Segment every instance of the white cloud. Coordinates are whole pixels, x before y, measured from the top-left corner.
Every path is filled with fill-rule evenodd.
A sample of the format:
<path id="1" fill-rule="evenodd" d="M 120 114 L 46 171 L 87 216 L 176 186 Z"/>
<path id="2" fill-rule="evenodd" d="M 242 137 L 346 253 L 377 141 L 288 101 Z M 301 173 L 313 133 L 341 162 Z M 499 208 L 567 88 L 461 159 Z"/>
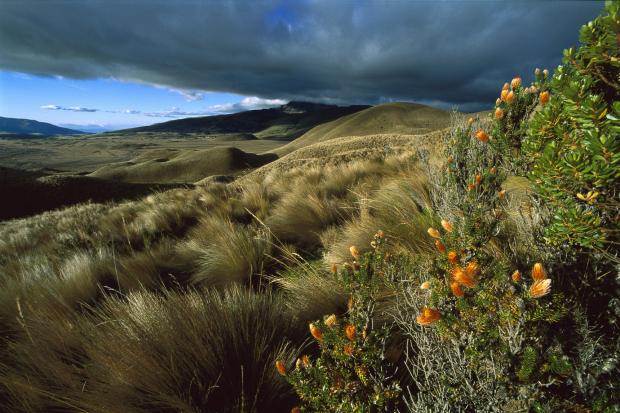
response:
<path id="1" fill-rule="evenodd" d="M 59 110 L 77 112 L 97 112 L 101 110 L 96 109 L 80 107 L 81 106 L 65 107 L 57 105 L 44 105 L 40 107 L 43 109 L 50 110 Z"/>

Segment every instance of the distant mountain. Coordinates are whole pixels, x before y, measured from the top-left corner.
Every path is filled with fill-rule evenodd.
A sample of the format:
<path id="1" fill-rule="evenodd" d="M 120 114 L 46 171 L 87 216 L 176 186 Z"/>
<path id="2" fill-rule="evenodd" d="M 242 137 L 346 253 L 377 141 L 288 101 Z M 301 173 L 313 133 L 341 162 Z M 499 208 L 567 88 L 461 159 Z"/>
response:
<path id="1" fill-rule="evenodd" d="M 75 130 L 87 133 L 100 133 L 112 131 L 116 129 L 120 129 L 120 127 L 113 127 L 94 124 L 83 125 L 75 124 L 59 124 L 58 126 Z"/>
<path id="2" fill-rule="evenodd" d="M 84 132 L 72 129 L 64 128 L 48 123 L 35 121 L 35 120 L 0 117 L 0 134 L 13 134 L 22 136 L 25 135 L 63 135 L 84 134 Z"/>
<path id="3" fill-rule="evenodd" d="M 188 118 L 175 120 L 148 126 L 116 131 L 111 133 L 125 133 L 148 132 L 221 134 L 236 133 L 251 133 L 259 139 L 293 140 L 315 126 L 365 109 L 370 106 L 360 105 L 343 107 L 332 105 L 304 102 L 291 102 L 276 108 L 241 112 L 233 114 Z"/>

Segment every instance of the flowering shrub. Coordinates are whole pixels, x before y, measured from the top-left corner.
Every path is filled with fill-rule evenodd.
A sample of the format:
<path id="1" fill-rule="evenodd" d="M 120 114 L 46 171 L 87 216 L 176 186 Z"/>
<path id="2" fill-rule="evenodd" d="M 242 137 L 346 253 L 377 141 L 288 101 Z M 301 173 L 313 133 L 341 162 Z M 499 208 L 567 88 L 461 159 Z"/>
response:
<path id="1" fill-rule="evenodd" d="M 530 178 L 541 198 L 555 209 L 552 220 L 546 231 L 547 242 L 559 246 L 575 246 L 604 250 L 618 262 L 620 231 L 620 93 L 620 2 L 609 2 L 606 8 L 607 14 L 599 17 L 582 28 L 580 34 L 581 47 L 577 50 L 570 48 L 564 52 L 563 65 L 558 67 L 550 84 L 553 93 L 540 96 L 541 102 L 548 102 L 534 117 L 528 128 L 529 136 L 524 146 L 532 161 Z"/>
<path id="2" fill-rule="evenodd" d="M 298 359 L 294 367 L 287 371 L 281 360 L 276 363 L 276 368 L 292 385 L 303 403 L 293 411 L 342 412 L 394 412 L 400 397 L 400 386 L 394 375 L 394 369 L 386 359 L 386 347 L 390 329 L 388 325 L 382 325 L 376 322 L 376 308 L 379 297 L 388 285 L 389 268 L 393 266 L 383 249 L 384 234 L 379 230 L 372 243 L 373 251 L 361 257 L 356 247 L 351 247 L 352 263 L 346 263 L 340 271 L 333 269 L 349 292 L 348 312 L 342 316 L 328 315 L 323 319 L 309 324 L 309 332 L 320 348 L 319 356 L 315 359 L 305 355 Z"/>

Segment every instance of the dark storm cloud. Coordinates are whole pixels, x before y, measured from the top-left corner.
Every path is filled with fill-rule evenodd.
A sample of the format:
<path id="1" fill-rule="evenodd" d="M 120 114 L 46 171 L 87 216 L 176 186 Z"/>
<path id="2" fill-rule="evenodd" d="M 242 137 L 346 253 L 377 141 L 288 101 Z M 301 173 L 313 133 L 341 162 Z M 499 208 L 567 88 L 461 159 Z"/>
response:
<path id="1" fill-rule="evenodd" d="M 602 9 L 601 2 L 555 2 L 393 1 L 206 2 L 200 1 L 5 1 L 0 4 L 0 68 L 42 75 L 59 75 L 72 78 L 114 78 L 160 85 L 182 90 L 223 91 L 268 98 L 370 103 L 404 99 L 445 105 L 460 105 L 461 109 L 478 109 L 492 103 L 502 83 L 518 73 L 525 77 L 536 67 L 553 67 L 560 62 L 562 49 L 577 44 L 579 27 L 597 15 Z"/>

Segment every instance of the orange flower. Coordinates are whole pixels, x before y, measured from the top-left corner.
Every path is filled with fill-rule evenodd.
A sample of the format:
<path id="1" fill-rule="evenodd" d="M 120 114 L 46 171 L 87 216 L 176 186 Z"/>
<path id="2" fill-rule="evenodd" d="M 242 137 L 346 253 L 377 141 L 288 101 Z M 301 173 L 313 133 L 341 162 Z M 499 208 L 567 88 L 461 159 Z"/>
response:
<path id="1" fill-rule="evenodd" d="M 325 319 L 325 324 L 329 327 L 333 327 L 336 323 L 337 320 L 335 314 L 332 314 Z"/>
<path id="2" fill-rule="evenodd" d="M 502 90 L 507 90 L 505 91 L 509 90 L 510 86 L 508 83 L 505 83 L 503 86 Z"/>
<path id="3" fill-rule="evenodd" d="M 448 261 L 453 264 L 456 264 L 458 261 L 458 257 L 456 252 L 455 251 L 451 251 L 447 253 L 448 259 Z"/>
<path id="4" fill-rule="evenodd" d="M 356 327 L 352 324 L 348 324 L 345 328 L 345 334 L 348 339 L 352 341 L 355 339 L 356 331 Z"/>
<path id="5" fill-rule="evenodd" d="M 515 270 L 512 274 L 511 277 L 513 281 L 513 282 L 518 283 L 521 279 L 521 274 L 519 270 Z"/>
<path id="6" fill-rule="evenodd" d="M 349 344 L 345 344 L 343 350 L 343 351 L 346 355 L 350 356 L 352 355 L 354 350 L 353 346 Z"/>
<path id="7" fill-rule="evenodd" d="M 544 77 L 547 78 L 549 74 L 549 70 L 548 69 L 544 69 L 543 72 Z"/>
<path id="8" fill-rule="evenodd" d="M 474 277 L 478 275 L 479 271 L 479 266 L 477 262 L 475 261 L 470 261 L 467 266 L 465 270 L 468 276 Z"/>
<path id="9" fill-rule="evenodd" d="M 490 172 L 490 174 L 494 175 L 498 172 L 497 171 L 496 167 L 492 167 L 489 172 Z"/>
<path id="10" fill-rule="evenodd" d="M 460 287 L 458 282 L 454 281 L 449 285 L 452 291 L 452 292 L 455 296 L 460 298 L 464 296 L 464 292 L 463 291 Z"/>
<path id="11" fill-rule="evenodd" d="M 476 175 L 475 178 L 476 185 L 479 185 L 481 183 L 482 179 L 481 175 Z"/>
<path id="12" fill-rule="evenodd" d="M 441 224 L 445 231 L 449 232 L 450 234 L 453 230 L 453 227 L 451 223 L 445 220 L 441 220 Z"/>
<path id="13" fill-rule="evenodd" d="M 507 190 L 502 190 L 498 193 L 498 197 L 501 199 L 503 199 L 505 197 L 506 191 Z"/>
<path id="14" fill-rule="evenodd" d="M 423 326 L 427 326 L 440 319 L 441 317 L 440 313 L 436 310 L 428 307 L 423 307 L 421 314 L 416 317 L 416 322 Z"/>
<path id="15" fill-rule="evenodd" d="M 472 184 L 468 184 L 467 189 L 469 191 L 473 190 L 475 187 L 476 186 Z"/>
<path id="16" fill-rule="evenodd" d="M 443 253 L 446 251 L 446 247 L 445 246 L 441 241 L 442 240 L 437 239 L 436 241 L 435 239 L 435 245 L 439 252 Z"/>
<path id="17" fill-rule="evenodd" d="M 286 374 L 286 368 L 283 361 L 279 360 L 278 359 L 275 363 L 276 370 L 277 370 L 280 375 L 285 376 Z"/>
<path id="18" fill-rule="evenodd" d="M 429 281 L 425 281 L 420 285 L 420 289 L 425 290 L 427 290 L 431 288 L 431 285 Z"/>
<path id="19" fill-rule="evenodd" d="M 482 130 L 478 130 L 475 135 L 476 138 L 480 141 L 484 143 L 488 142 L 489 138 L 489 135 L 485 132 Z"/>
<path id="20" fill-rule="evenodd" d="M 376 235 L 376 237 L 380 238 L 384 238 L 385 235 L 383 230 L 378 230 L 375 235 Z"/>
<path id="21" fill-rule="evenodd" d="M 303 367 L 308 367 L 310 364 L 310 359 L 308 355 L 303 355 L 301 359 Z"/>
<path id="22" fill-rule="evenodd" d="M 495 111 L 495 118 L 498 119 L 502 118 L 504 114 L 504 112 L 501 108 L 497 107 Z"/>
<path id="23" fill-rule="evenodd" d="M 434 228 L 430 227 L 431 228 L 428 228 L 427 232 L 431 237 L 436 238 L 440 238 L 440 234 L 438 230 Z"/>
<path id="24" fill-rule="evenodd" d="M 336 274 L 338 270 L 337 268 L 337 264 L 336 263 L 332 263 L 330 267 L 330 269 L 331 273 Z"/>
<path id="25" fill-rule="evenodd" d="M 496 106 L 499 106 L 501 104 L 501 100 L 502 99 L 498 98 L 496 100 Z"/>
<path id="26" fill-rule="evenodd" d="M 545 279 L 541 280 L 538 280 L 533 283 L 529 290 L 531 298 L 538 298 L 542 297 L 546 295 L 550 292 L 551 286 L 551 279 Z"/>
<path id="27" fill-rule="evenodd" d="M 506 99 L 508 95 L 509 91 L 508 89 L 503 89 L 500 96 L 501 101 L 507 102 L 506 101 Z"/>
<path id="28" fill-rule="evenodd" d="M 316 340 L 321 341 L 323 338 L 323 334 L 321 330 L 315 324 L 311 323 L 310 322 L 309 327 L 311 334 Z"/>
<path id="29" fill-rule="evenodd" d="M 353 258 L 358 259 L 360 255 L 359 251 L 355 246 L 351 246 L 349 250 L 350 250 L 350 252 L 353 257 Z"/>
<path id="30" fill-rule="evenodd" d="M 511 103 L 513 102 L 515 96 L 513 91 L 510 91 L 506 96 L 505 101 L 510 104 Z"/>
<path id="31" fill-rule="evenodd" d="M 454 157 L 451 155 L 449 155 L 447 159 L 448 164 L 449 163 L 452 163 L 454 161 Z"/>
<path id="32" fill-rule="evenodd" d="M 549 99 L 550 95 L 548 91 L 544 91 L 539 94 L 539 100 L 542 106 L 546 105 L 549 101 Z"/>
<path id="33" fill-rule="evenodd" d="M 298 407 L 294 407 L 293 410 L 292 408 L 290 413 L 301 413 L 301 409 Z"/>
<path id="34" fill-rule="evenodd" d="M 546 273 L 541 263 L 535 263 L 532 269 L 532 278 L 536 281 L 542 280 L 546 278 Z"/>
<path id="35" fill-rule="evenodd" d="M 469 274 L 460 267 L 458 265 L 451 270 L 452 279 L 460 284 L 465 286 L 471 288 L 475 287 L 476 283 L 475 279 Z"/>
<path id="36" fill-rule="evenodd" d="M 511 87 L 513 90 L 521 86 L 521 84 L 522 80 L 520 76 L 516 76 L 518 77 L 513 78 L 511 82 Z"/>

